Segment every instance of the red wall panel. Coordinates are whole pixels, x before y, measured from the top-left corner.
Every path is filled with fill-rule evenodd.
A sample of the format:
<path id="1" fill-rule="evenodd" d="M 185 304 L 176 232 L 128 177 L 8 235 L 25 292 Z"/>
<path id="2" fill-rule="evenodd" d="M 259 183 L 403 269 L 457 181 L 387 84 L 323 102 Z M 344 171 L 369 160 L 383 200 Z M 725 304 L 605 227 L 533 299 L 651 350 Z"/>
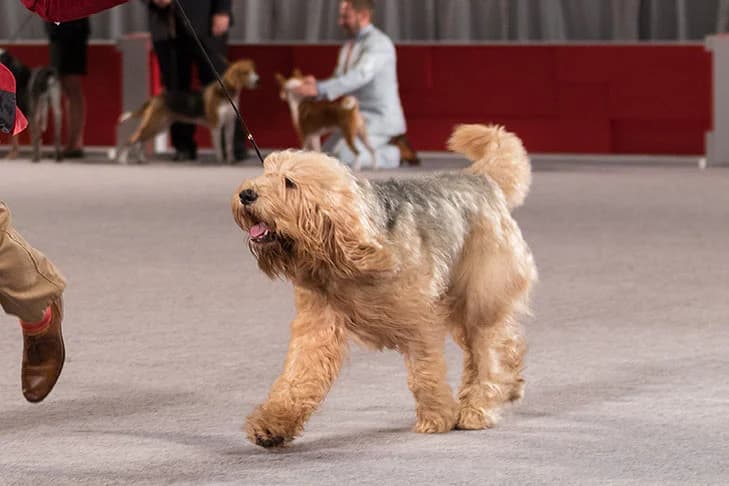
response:
<path id="1" fill-rule="evenodd" d="M 121 111 L 121 54 L 113 45 L 90 45 L 88 54 L 89 75 L 84 78 L 83 85 L 87 100 L 87 122 L 85 132 L 85 142 L 89 145 L 97 145 L 110 146 L 115 144 L 115 131 L 116 121 Z M 30 67 L 45 65 L 50 61 L 47 46 L 43 45 L 14 45 L 2 47 Z M 51 115 L 49 121 L 50 125 L 44 136 L 44 143 L 52 143 L 53 123 Z M 29 143 L 29 134 L 25 133 L 21 135 L 21 143 Z M 63 131 L 65 138 L 65 120 Z"/>
<path id="2" fill-rule="evenodd" d="M 498 122 L 517 132 L 532 152 L 692 154 L 703 154 L 705 132 L 710 129 L 711 109 L 711 57 L 702 45 L 518 45 L 501 44 L 497 45 L 398 45 L 400 89 L 412 142 L 419 150 L 442 150 L 454 124 L 466 122 Z M 286 104 L 280 100 L 274 76 L 277 72 L 287 75 L 296 67 L 318 77 L 328 76 L 333 69 L 338 48 L 334 45 L 277 45 L 232 46 L 230 58 L 250 57 L 255 61 L 261 80 L 259 89 L 241 94 L 241 110 L 259 145 L 265 147 L 289 147 L 297 144 Z M 114 125 L 120 111 L 120 55 L 113 45 L 91 46 L 89 57 L 90 72 L 84 83 L 89 102 L 85 142 L 90 145 L 113 145 Z M 32 66 L 47 62 L 47 47 L 42 45 L 14 45 L 9 50 Z M 198 139 L 204 146 L 210 143 L 206 130 L 198 130 Z M 150 92 L 158 88 L 159 79 L 152 76 Z"/>

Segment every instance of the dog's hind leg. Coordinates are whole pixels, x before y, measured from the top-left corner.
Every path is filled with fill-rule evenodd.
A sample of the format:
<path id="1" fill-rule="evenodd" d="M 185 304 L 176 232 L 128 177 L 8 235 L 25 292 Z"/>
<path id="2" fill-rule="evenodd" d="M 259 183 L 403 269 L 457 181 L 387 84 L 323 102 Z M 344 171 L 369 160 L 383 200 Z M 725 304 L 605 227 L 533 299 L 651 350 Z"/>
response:
<path id="1" fill-rule="evenodd" d="M 458 396 L 460 404 L 459 417 L 457 427 L 461 429 L 481 429 L 490 427 L 498 423 L 500 407 L 506 402 L 522 399 L 524 382 L 521 373 L 526 346 L 520 327 L 511 315 L 504 315 L 499 320 L 480 326 L 462 322 L 454 332 L 454 340 L 462 347 L 464 354 L 464 367 L 461 385 Z"/>
<path id="2" fill-rule="evenodd" d="M 379 165 L 377 154 L 369 139 L 364 119 L 360 115 L 360 118 L 357 129 L 357 136 L 361 141 L 367 150 L 370 154 L 372 159 L 372 166 L 373 170 L 377 170 Z"/>
<path id="3" fill-rule="evenodd" d="M 161 132 L 169 127 L 169 119 L 165 116 L 155 116 L 146 111 L 138 128 L 130 137 L 126 145 L 130 149 L 126 150 L 130 152 L 133 146 L 138 162 L 145 162 L 143 144 Z"/>
<path id="4" fill-rule="evenodd" d="M 457 278 L 448 297 L 452 300 L 453 338 L 464 350 L 464 367 L 459 396 L 460 406 L 458 429 L 481 429 L 491 427 L 498 421 L 500 408 L 504 403 L 522 398 L 524 381 L 521 375 L 526 344 L 521 328 L 516 319 L 517 314 L 526 312 L 529 288 L 536 277 L 536 271 L 530 254 L 517 230 L 509 227 L 506 232 L 513 236 L 507 244 L 498 245 L 493 242 L 493 230 L 475 227 L 462 252 L 466 255 L 456 271 Z"/>
<path id="5" fill-rule="evenodd" d="M 291 337 L 283 371 L 273 385 L 265 402 L 257 407 L 246 420 L 245 428 L 249 441 L 266 448 L 284 446 L 302 432 L 305 423 L 325 397 L 337 376 L 347 350 L 346 337 L 342 317 L 328 306 L 324 299 L 307 292 L 296 290 L 296 302 L 298 313 L 291 326 Z"/>
<path id="6" fill-rule="evenodd" d="M 355 172 L 359 172 L 361 170 L 361 166 L 360 153 L 355 144 L 356 131 L 347 129 L 349 130 L 343 130 L 342 134 L 345 141 L 350 150 L 354 154 L 353 169 Z"/>

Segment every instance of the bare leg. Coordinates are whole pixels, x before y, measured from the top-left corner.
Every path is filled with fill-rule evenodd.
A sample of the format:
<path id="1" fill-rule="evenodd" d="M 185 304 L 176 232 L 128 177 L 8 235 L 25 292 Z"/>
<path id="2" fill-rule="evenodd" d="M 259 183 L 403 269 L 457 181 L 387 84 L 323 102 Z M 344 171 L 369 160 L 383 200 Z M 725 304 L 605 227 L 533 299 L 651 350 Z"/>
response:
<path id="1" fill-rule="evenodd" d="M 19 137 L 20 136 L 16 135 L 11 137 L 11 149 L 6 156 L 6 159 L 15 159 L 18 157 L 19 149 Z"/>
<path id="2" fill-rule="evenodd" d="M 69 151 L 74 150 L 78 150 L 83 148 L 83 137 L 85 125 L 85 111 L 86 113 L 85 98 L 82 86 L 82 75 L 63 75 L 61 78 L 62 89 L 66 97 L 65 109 L 66 108 L 68 127 L 68 138 L 65 150 Z"/>

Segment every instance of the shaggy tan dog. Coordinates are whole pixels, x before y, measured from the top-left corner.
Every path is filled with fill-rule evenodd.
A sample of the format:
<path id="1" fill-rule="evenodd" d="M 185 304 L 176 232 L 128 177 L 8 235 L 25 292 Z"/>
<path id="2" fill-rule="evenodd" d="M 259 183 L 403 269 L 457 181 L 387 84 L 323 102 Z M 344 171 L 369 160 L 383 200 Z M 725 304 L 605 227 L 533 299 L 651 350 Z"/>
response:
<path id="1" fill-rule="evenodd" d="M 531 181 L 530 163 L 519 138 L 497 126 L 459 125 L 449 141 L 449 146 L 475 162 L 461 174 L 442 174 L 408 180 L 367 181 L 357 178 L 336 160 L 320 153 L 285 151 L 267 156 L 263 176 L 244 182 L 233 197 L 233 213 L 238 224 L 249 236 L 249 245 L 261 270 L 271 277 L 287 278 L 294 283 L 297 314 L 291 326 L 291 338 L 284 368 L 265 401 L 248 417 L 245 429 L 251 441 L 265 448 L 285 445 L 301 433 L 306 421 L 325 397 L 339 371 L 351 339 L 376 349 L 393 348 L 404 354 L 409 386 L 416 400 L 416 432 L 433 433 L 459 429 L 483 429 L 495 424 L 500 406 L 523 396 L 522 359 L 527 348 L 516 316 L 528 310 L 529 289 L 537 277 L 535 263 L 510 210 L 523 202 Z M 457 401 L 447 382 L 444 343 L 449 332 L 464 351 L 464 369 Z"/>

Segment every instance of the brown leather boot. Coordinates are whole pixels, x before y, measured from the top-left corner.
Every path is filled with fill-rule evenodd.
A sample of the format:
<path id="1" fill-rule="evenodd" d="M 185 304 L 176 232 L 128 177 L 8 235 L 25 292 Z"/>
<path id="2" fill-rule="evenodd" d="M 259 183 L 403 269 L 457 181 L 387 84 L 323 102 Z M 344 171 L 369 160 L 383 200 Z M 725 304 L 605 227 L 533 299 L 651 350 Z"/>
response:
<path id="1" fill-rule="evenodd" d="M 21 376 L 22 390 L 24 397 L 30 402 L 36 403 L 42 401 L 52 390 L 62 370 L 65 358 L 65 351 L 61 327 L 63 315 L 62 297 L 59 297 L 50 304 L 50 325 L 39 331 L 34 331 L 31 325 L 22 322 L 24 344 Z"/>

